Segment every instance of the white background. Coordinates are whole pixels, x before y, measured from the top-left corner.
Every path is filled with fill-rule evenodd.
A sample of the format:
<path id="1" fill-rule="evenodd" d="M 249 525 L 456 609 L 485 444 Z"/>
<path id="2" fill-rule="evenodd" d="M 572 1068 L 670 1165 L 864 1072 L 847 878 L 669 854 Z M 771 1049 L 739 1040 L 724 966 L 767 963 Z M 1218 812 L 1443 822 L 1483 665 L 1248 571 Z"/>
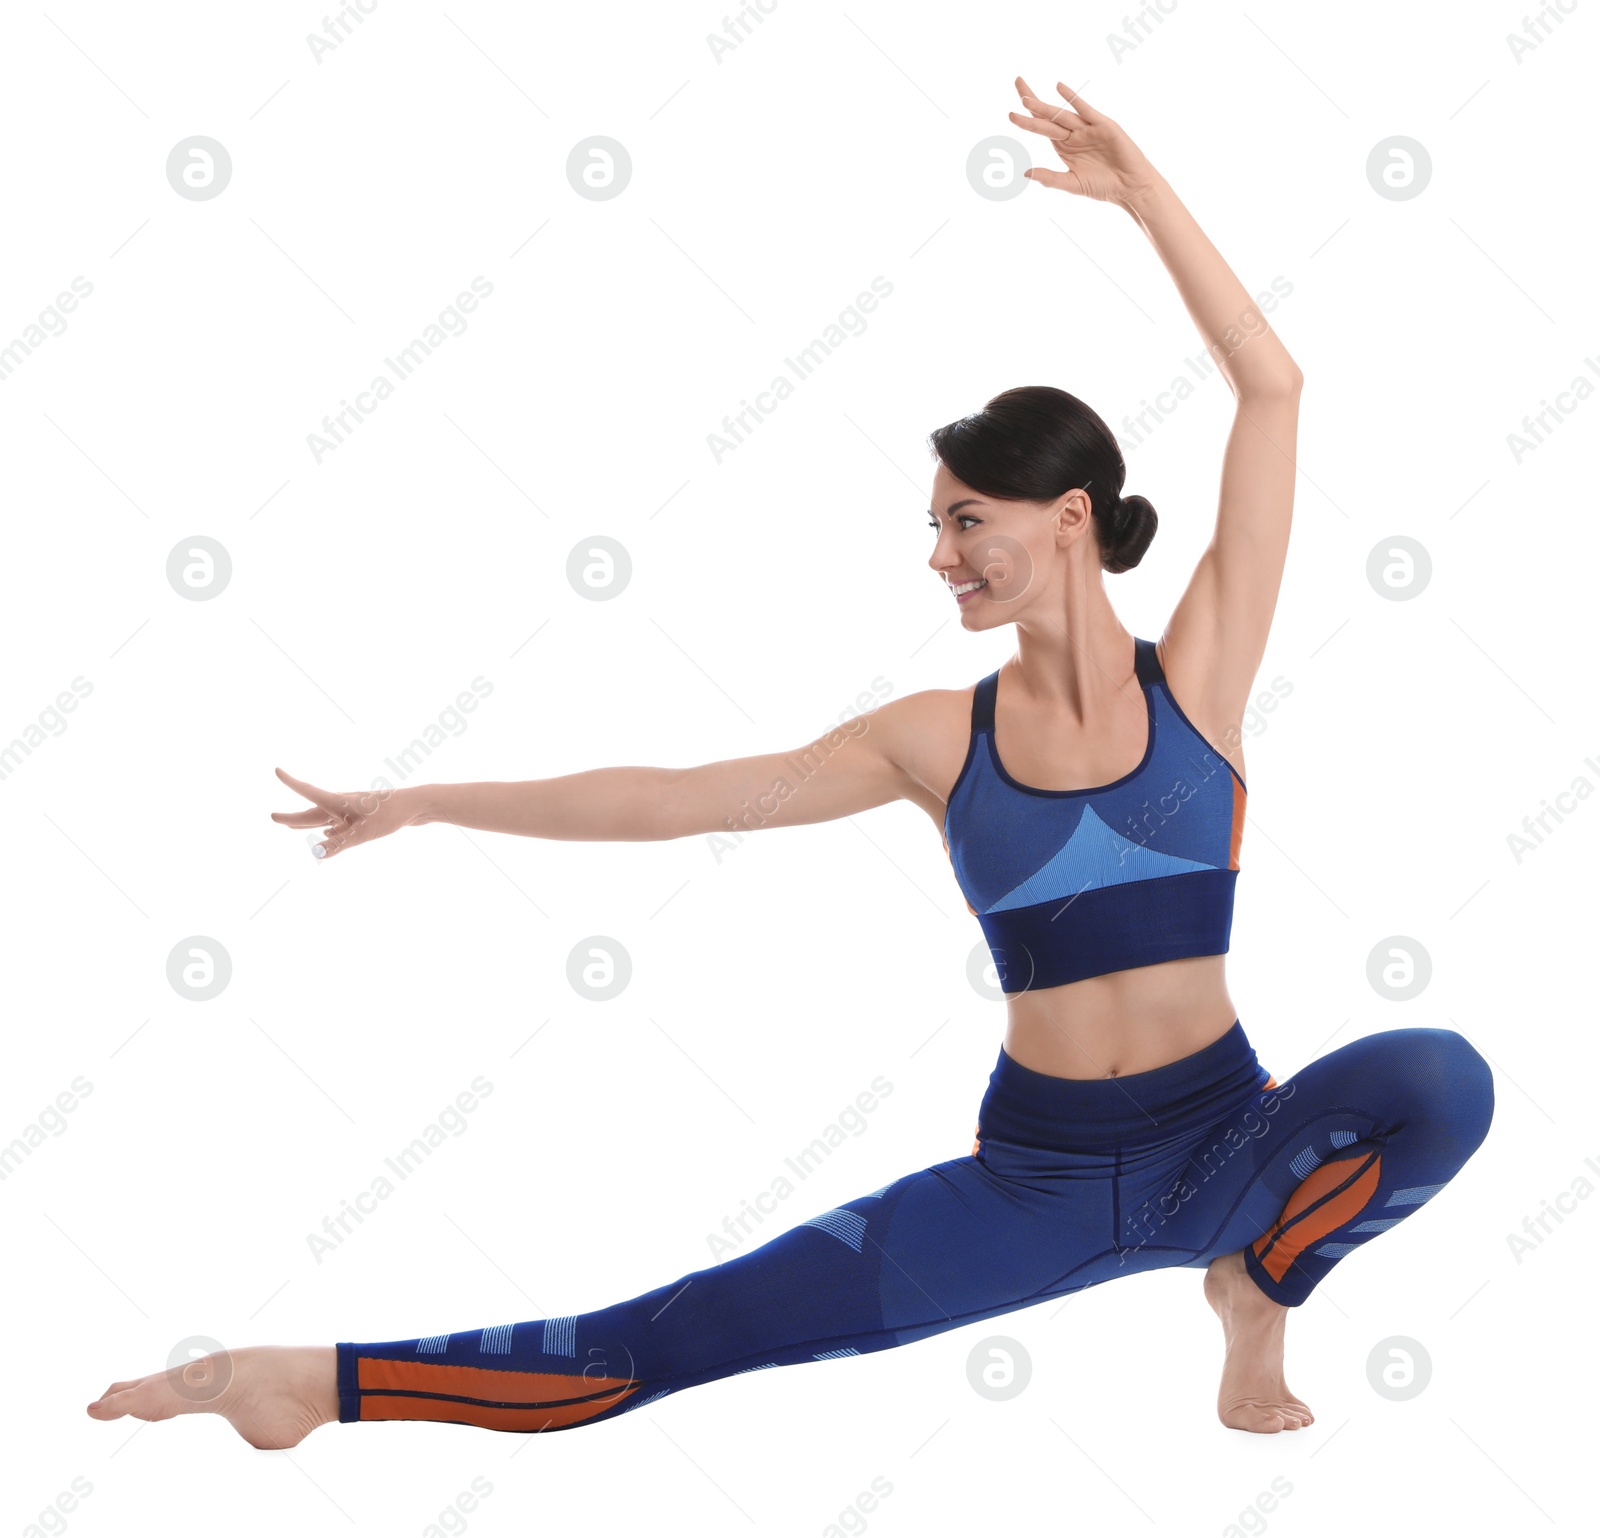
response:
<path id="1" fill-rule="evenodd" d="M 323 6 L 54 4 L 6 13 L 3 346 L 81 275 L 94 292 L 0 383 L 6 509 L 0 741 L 22 735 L 78 677 L 93 691 L 2 779 L 8 1003 L 0 1140 L 18 1136 L 80 1075 L 93 1089 L 5 1179 L 5 1530 L 23 1532 L 76 1476 L 93 1491 L 65 1520 L 71 1533 L 421 1533 L 479 1475 L 494 1486 L 464 1530 L 823 1534 L 875 1476 L 894 1486 L 863 1530 L 1222 1533 L 1280 1475 L 1293 1492 L 1248 1532 L 1576 1527 L 1585 1509 L 1598 1201 L 1584 1200 L 1519 1262 L 1506 1238 L 1600 1160 L 1593 1115 L 1593 797 L 1518 862 L 1506 838 L 1600 756 L 1585 613 L 1596 556 L 1589 400 L 1518 463 L 1507 438 L 1600 354 L 1592 291 L 1595 5 L 1579 0 L 1554 39 L 1516 59 L 1523 4 L 1208 7 L 1186 0 L 1119 58 L 1126 6 L 784 1 L 718 63 L 719 4 L 380 4 L 318 63 Z M 1338 1269 L 1289 1323 L 1289 1382 L 1319 1417 L 1301 1434 L 1249 1438 L 1214 1418 L 1221 1339 L 1194 1270 L 1163 1271 L 874 1356 L 724 1380 L 577 1433 L 531 1439 L 433 1424 L 324 1428 L 292 1453 L 256 1453 L 215 1418 L 96 1424 L 82 1410 L 110 1381 L 162 1368 L 177 1342 L 382 1340 L 599 1308 L 708 1264 L 708 1237 L 880 1074 L 894 1092 L 768 1223 L 771 1232 L 968 1147 L 1003 1018 L 966 980 L 977 933 L 928 819 L 904 802 L 842 823 L 755 835 L 719 863 L 699 838 L 654 845 L 544 843 L 430 826 L 321 866 L 267 813 L 297 806 L 271 770 L 356 790 L 481 676 L 493 690 L 427 764 L 430 780 L 523 779 L 613 763 L 686 764 L 804 744 L 883 676 L 896 694 L 970 684 L 1010 654 L 1009 629 L 969 639 L 927 563 L 928 431 L 1018 383 L 1067 387 L 1118 427 L 1202 346 L 1153 250 L 1117 210 L 1035 187 L 996 203 L 967 185 L 968 151 L 1008 124 L 1018 72 L 1040 89 L 1064 77 L 1134 134 L 1252 290 L 1291 283 L 1272 320 L 1306 374 L 1294 541 L 1263 677 L 1293 688 L 1246 746 L 1251 793 L 1229 983 L 1259 1057 L 1280 1079 L 1339 1042 L 1398 1025 L 1459 1028 L 1496 1066 L 1497 1116 L 1486 1143 L 1437 1201 Z M 1215 376 L 1127 457 L 1162 526 L 1139 571 L 1109 580 L 1127 625 L 1157 636 L 1209 533 L 1230 399 Z M 319 1264 L 306 1239 L 479 1074 L 494 1086 L 463 1132 Z M 706 438 L 880 274 L 894 290 L 855 335 L 720 464 Z M 480 274 L 494 294 L 320 464 L 306 438 Z M 180 198 L 164 173 L 169 150 L 197 133 L 227 147 L 233 177 L 215 200 Z M 997 1405 L 967 1386 L 968 1352 L 1001 1332 L 1032 1356 L 1029 1389 Z M 198 534 L 228 549 L 234 574 L 216 599 L 186 602 L 166 581 L 168 552 Z M 568 986 L 567 953 L 596 933 L 627 947 L 632 984 L 602 1005 Z M 1367 180 L 1368 152 L 1397 133 L 1426 146 L 1433 177 L 1420 197 L 1386 200 Z M 574 193 L 566 156 L 593 134 L 627 146 L 633 180 L 609 202 Z M 631 554 L 628 589 L 595 603 L 566 581 L 568 552 L 603 533 Z M 178 997 L 166 957 L 194 934 L 225 946 L 234 975 L 210 1003 Z M 1429 987 L 1397 1004 L 1368 984 L 1368 953 L 1401 934 L 1432 957 Z M 1427 590 L 1392 602 L 1366 580 L 1368 552 L 1398 534 L 1430 552 Z M 1397 1403 L 1369 1386 L 1368 1353 L 1394 1335 L 1427 1350 L 1429 1388 Z"/>

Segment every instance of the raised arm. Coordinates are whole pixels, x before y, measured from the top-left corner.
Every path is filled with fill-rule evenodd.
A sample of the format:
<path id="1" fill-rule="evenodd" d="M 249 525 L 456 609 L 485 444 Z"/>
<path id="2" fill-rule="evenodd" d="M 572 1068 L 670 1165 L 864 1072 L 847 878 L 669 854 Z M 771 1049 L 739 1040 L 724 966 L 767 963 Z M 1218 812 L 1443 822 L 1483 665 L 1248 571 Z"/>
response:
<path id="1" fill-rule="evenodd" d="M 1069 171 L 1032 170 L 1030 176 L 1046 185 L 1115 203 L 1132 216 L 1158 252 L 1237 405 L 1223 460 L 1215 531 L 1166 627 L 1162 661 L 1176 696 L 1207 735 L 1237 750 L 1240 725 L 1265 648 L 1285 563 L 1293 500 L 1301 372 L 1253 299 L 1171 188 L 1117 124 L 1063 84 L 1056 87 L 1070 105 L 1047 102 L 1033 95 L 1019 76 L 1017 87 L 1030 116 L 1012 113 L 1013 121 L 1051 140 Z"/>
<path id="2" fill-rule="evenodd" d="M 321 850 L 324 858 L 408 826 L 440 821 L 482 830 L 555 840 L 652 841 L 719 832 L 740 832 L 836 820 L 904 797 L 941 816 L 942 796 L 959 767 L 961 691 L 923 691 L 854 717 L 797 749 L 680 768 L 621 766 L 526 781 L 422 785 L 383 792 L 335 793 L 276 771 L 282 781 L 314 804 L 297 812 L 272 814 L 273 820 L 294 828 L 330 828 Z"/>

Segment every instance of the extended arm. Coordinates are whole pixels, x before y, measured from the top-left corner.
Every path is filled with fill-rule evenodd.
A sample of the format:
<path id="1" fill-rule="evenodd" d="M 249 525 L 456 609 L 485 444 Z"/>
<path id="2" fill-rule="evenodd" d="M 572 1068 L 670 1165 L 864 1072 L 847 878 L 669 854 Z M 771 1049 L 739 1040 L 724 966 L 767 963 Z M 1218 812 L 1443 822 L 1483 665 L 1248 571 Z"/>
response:
<path id="1" fill-rule="evenodd" d="M 538 780 L 418 786 L 416 822 L 448 822 L 467 827 L 548 839 L 650 841 L 723 831 L 742 831 L 831 820 L 886 803 L 902 795 L 901 774 L 884 753 L 884 732 L 874 732 L 871 717 L 862 716 L 794 751 L 718 761 L 686 768 L 608 767 Z"/>
<path id="2" fill-rule="evenodd" d="M 715 832 L 744 832 L 840 819 L 903 797 L 937 813 L 940 803 L 933 787 L 954 776 L 943 761 L 951 750 L 938 728 L 950 709 L 942 691 L 923 691 L 851 719 L 797 749 L 682 768 L 620 766 L 526 781 L 423 785 L 384 792 L 331 793 L 277 770 L 280 779 L 314 804 L 295 813 L 272 813 L 274 821 L 296 828 L 330 828 L 321 849 L 323 858 L 410 825 L 432 822 L 538 838 L 568 840 L 654 841 Z"/>

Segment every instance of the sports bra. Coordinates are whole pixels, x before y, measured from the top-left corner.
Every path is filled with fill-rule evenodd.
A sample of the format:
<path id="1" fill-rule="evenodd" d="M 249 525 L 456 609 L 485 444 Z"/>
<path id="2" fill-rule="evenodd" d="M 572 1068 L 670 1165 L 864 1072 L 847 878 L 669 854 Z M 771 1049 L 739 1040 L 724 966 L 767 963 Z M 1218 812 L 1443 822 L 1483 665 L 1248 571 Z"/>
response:
<path id="1" fill-rule="evenodd" d="M 1135 639 L 1135 663 L 1149 722 L 1145 754 L 1135 770 L 1106 785 L 1074 790 L 1046 790 L 1022 785 L 1007 772 L 996 751 L 994 725 L 999 669 L 975 685 L 968 753 L 945 809 L 944 842 L 957 882 L 991 949 L 1003 991 L 1013 994 L 1180 958 L 1228 952 L 1247 789 L 1234 768 L 1185 717 L 1168 688 L 1152 641 Z"/>

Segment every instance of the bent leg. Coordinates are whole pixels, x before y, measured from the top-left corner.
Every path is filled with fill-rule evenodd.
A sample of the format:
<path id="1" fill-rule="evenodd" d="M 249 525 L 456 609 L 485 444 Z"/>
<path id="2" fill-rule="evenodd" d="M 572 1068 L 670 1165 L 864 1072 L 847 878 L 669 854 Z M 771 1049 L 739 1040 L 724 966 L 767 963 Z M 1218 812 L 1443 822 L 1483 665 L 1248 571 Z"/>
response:
<path id="1" fill-rule="evenodd" d="M 1023 1150 L 985 1150 L 985 1156 L 948 1160 L 802 1222 L 751 1251 L 625 1302 L 587 1313 L 394 1342 L 337 1346 L 340 1421 L 439 1420 L 517 1432 L 559 1430 L 606 1419 L 684 1388 L 744 1372 L 884 1350 L 1116 1276 L 1110 1179 L 1061 1180 L 1059 1158 Z"/>
<path id="2" fill-rule="evenodd" d="M 1230 1128 L 1243 1138 L 1210 1138 L 1185 1171 L 1185 1186 L 1206 1193 L 1174 1227 L 1198 1248 L 1190 1266 L 1241 1250 L 1247 1274 L 1268 1297 L 1287 1306 L 1299 1306 L 1336 1264 L 1378 1235 L 1396 1226 L 1444 1188 L 1481 1143 L 1492 1120 L 1494 1097 L 1491 1068 L 1465 1037 L 1453 1030 L 1416 1027 L 1385 1031 L 1356 1040 L 1316 1060 L 1282 1083 L 1263 1090 Z"/>

